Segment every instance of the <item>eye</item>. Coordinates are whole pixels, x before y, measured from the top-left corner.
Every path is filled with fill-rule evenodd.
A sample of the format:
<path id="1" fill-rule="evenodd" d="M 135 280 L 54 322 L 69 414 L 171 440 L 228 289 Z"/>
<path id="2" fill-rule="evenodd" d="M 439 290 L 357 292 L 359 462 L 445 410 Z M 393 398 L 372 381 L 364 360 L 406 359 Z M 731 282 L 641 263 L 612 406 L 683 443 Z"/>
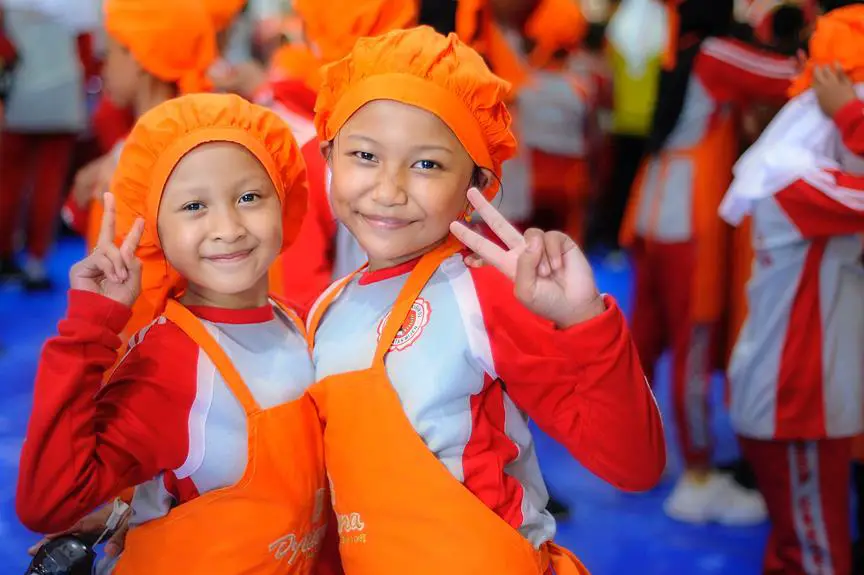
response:
<path id="1" fill-rule="evenodd" d="M 352 155 L 361 160 L 365 162 L 375 162 L 376 160 L 375 155 L 369 152 L 361 151 L 352 152 Z"/>
<path id="2" fill-rule="evenodd" d="M 260 198 L 260 194 L 253 192 L 248 192 L 243 195 L 239 198 L 240 203 L 249 203 L 254 202 Z"/>
<path id="3" fill-rule="evenodd" d="M 429 170 L 440 169 L 441 165 L 436 162 L 429 160 L 421 160 L 417 162 L 412 166 L 418 168 L 422 170 Z"/>
<path id="4" fill-rule="evenodd" d="M 196 212 L 204 209 L 204 205 L 202 202 L 194 201 L 186 204 L 182 207 L 182 211 Z"/>

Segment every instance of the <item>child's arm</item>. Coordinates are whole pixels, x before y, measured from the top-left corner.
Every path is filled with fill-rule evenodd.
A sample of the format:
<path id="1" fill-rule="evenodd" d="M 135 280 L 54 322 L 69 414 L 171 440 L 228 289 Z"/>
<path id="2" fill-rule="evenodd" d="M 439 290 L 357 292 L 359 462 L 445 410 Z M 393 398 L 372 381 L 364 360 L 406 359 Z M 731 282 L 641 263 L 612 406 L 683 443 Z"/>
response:
<path id="1" fill-rule="evenodd" d="M 99 389 L 106 372 L 115 361 L 120 342 L 119 334 L 131 316 L 130 308 L 140 292 L 140 263 L 133 255 L 143 233 L 143 220 L 137 220 L 119 248 L 114 242 L 115 228 L 114 197 L 106 192 L 100 236 L 94 251 L 71 268 L 68 316 L 59 324 L 59 335 L 45 343 L 34 387 L 34 403 L 21 456 L 16 504 L 17 513 L 25 526 L 40 532 L 62 532 L 99 505 L 125 489 L 154 477 L 160 470 L 178 468 L 185 459 L 188 411 L 193 401 L 183 401 L 184 371 L 195 370 L 197 349 L 182 357 L 182 341 L 160 346 L 130 342 L 130 350 L 103 390 Z M 194 371 L 190 381 L 195 389 Z M 171 359 L 182 358 L 173 365 Z"/>
<path id="2" fill-rule="evenodd" d="M 648 490 L 656 484 L 664 470 L 666 453 L 661 416 L 643 372 L 624 317 L 614 300 L 608 296 L 603 299 L 607 309 L 599 315 L 567 329 L 561 330 L 527 310 L 514 296 L 512 284 L 495 269 L 487 267 L 471 270 L 490 343 L 495 374 L 503 383 L 514 402 L 549 435 L 568 448 L 571 454 L 596 475 L 618 488 L 633 491 Z"/>
<path id="3" fill-rule="evenodd" d="M 21 457 L 16 505 L 17 513 L 23 524 L 34 531 L 48 533 L 65 530 L 99 505 L 115 496 L 123 489 L 151 479 L 163 470 L 181 467 L 188 449 L 188 413 L 194 398 L 194 384 L 194 369 L 197 350 L 190 340 L 175 336 L 169 343 L 166 337 L 151 338 L 131 350 L 103 389 L 99 390 L 105 373 L 114 363 L 121 343 L 118 335 L 131 314 L 128 307 L 101 295 L 84 291 L 71 290 L 67 315 L 59 324 L 59 334 L 44 345 L 35 383 L 34 404 Z M 171 362 L 178 357 L 189 357 L 189 362 Z"/>
<path id="4" fill-rule="evenodd" d="M 750 103 L 754 101 L 783 103 L 792 79 L 797 73 L 797 61 L 793 58 L 779 55 L 756 48 L 736 40 L 712 37 L 704 41 L 694 64 L 694 70 L 713 97 L 722 102 L 732 102 L 740 104 Z"/>
<path id="5" fill-rule="evenodd" d="M 848 174 L 835 169 L 814 169 L 776 194 L 774 198 L 805 238 L 825 237 L 852 234 L 864 232 L 864 177 Z"/>
<path id="6" fill-rule="evenodd" d="M 468 191 L 468 199 L 491 230 L 508 246 L 506 250 L 459 223 L 450 224 L 454 235 L 493 268 L 472 272 L 485 326 L 468 326 L 470 332 L 486 327 L 493 364 L 484 366 L 489 374 L 502 380 L 513 400 L 547 432 L 570 449 L 571 453 L 596 474 L 621 489 L 646 490 L 656 484 L 665 466 L 665 446 L 660 414 L 642 370 L 624 318 L 612 299 L 600 297 L 589 262 L 572 239 L 561 233 L 532 229 L 520 234 L 475 188 Z"/>

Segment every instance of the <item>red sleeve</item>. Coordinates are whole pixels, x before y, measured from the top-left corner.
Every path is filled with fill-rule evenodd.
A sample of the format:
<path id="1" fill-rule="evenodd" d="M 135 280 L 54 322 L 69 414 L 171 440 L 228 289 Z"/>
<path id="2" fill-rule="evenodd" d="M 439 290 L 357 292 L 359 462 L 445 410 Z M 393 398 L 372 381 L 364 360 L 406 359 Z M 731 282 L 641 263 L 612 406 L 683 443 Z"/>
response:
<path id="1" fill-rule="evenodd" d="M 797 71 L 794 59 L 764 51 L 735 40 L 712 37 L 703 42 L 694 66 L 694 71 L 712 96 L 720 102 L 730 102 L 743 105 L 754 102 L 781 103 L 785 102 L 790 84 Z"/>
<path id="2" fill-rule="evenodd" d="M 131 110 L 120 108 L 113 104 L 108 98 L 103 96 L 99 101 L 92 117 L 93 130 L 102 152 L 107 153 L 111 151 L 114 146 L 128 134 L 134 124 L 134 116 Z"/>
<path id="3" fill-rule="evenodd" d="M 864 177 L 851 175 L 835 170 L 819 170 L 795 182 L 775 195 L 775 199 L 799 230 L 803 236 L 808 238 L 844 235 L 864 232 Z"/>
<path id="4" fill-rule="evenodd" d="M 24 525 L 36 532 L 49 533 L 67 529 L 88 513 L 126 488 L 151 479 L 163 470 L 178 468 L 185 460 L 188 449 L 188 415 L 194 398 L 197 347 L 172 324 L 154 326 L 151 331 L 162 329 L 163 333 L 155 333 L 131 349 L 104 388 L 100 389 L 104 374 L 114 363 L 121 343 L 118 335 L 130 317 L 130 309 L 97 294 L 71 290 L 67 315 L 59 324 L 59 335 L 49 340 L 44 347 L 36 376 L 33 407 L 21 456 L 16 504 L 18 516 Z"/>
<path id="5" fill-rule="evenodd" d="M 297 239 L 282 255 L 284 295 L 288 300 L 295 303 L 304 313 L 324 290 L 333 282 L 332 273 L 334 241 L 337 227 L 329 205 L 326 177 L 327 169 L 326 162 L 320 152 L 317 140 L 313 140 L 302 148 L 309 180 L 309 195 L 308 210 Z"/>
<path id="6" fill-rule="evenodd" d="M 471 270 L 490 342 L 495 370 L 514 402 L 548 434 L 567 448 L 573 456 L 592 472 L 619 489 L 637 491 L 650 489 L 658 482 L 665 467 L 666 451 L 661 416 L 642 369 L 624 317 L 614 300 L 607 296 L 605 313 L 565 330 L 557 330 L 552 324 L 532 314 L 514 297 L 512 283 L 496 270 L 487 267 Z"/>
<path id="7" fill-rule="evenodd" d="M 846 105 L 837 112 L 833 119 L 841 134 L 844 145 L 855 155 L 864 156 L 864 100 L 856 99 Z"/>

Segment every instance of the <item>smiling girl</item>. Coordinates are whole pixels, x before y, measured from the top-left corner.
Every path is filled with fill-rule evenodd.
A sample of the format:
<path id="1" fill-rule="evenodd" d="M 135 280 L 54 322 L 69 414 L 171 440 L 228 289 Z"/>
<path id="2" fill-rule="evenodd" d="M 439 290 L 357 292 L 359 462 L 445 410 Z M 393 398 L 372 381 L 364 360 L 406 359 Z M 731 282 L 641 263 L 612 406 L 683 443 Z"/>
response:
<path id="1" fill-rule="evenodd" d="M 305 166 L 289 129 L 274 113 L 231 95 L 195 95 L 162 103 L 141 117 L 124 147 L 111 188 L 117 198 L 117 236 L 126 238 L 121 248 L 115 247 L 114 196 L 107 194 L 100 239 L 94 252 L 71 269 L 68 315 L 59 325 L 59 335 L 45 344 L 36 381 L 34 405 L 21 458 L 16 510 L 24 525 L 38 532 L 61 532 L 122 490 L 136 485 L 131 528 L 115 574 L 310 573 L 323 536 L 327 509 L 320 426 L 313 405 L 304 392 L 314 379 L 302 326 L 293 312 L 268 299 L 268 270 L 279 253 L 294 240 L 305 210 L 306 192 Z M 121 334 L 139 294 L 158 312 L 151 323 L 131 339 L 128 351 L 102 387 L 103 376 L 116 360 Z"/>
<path id="2" fill-rule="evenodd" d="M 350 230 L 369 257 L 368 266 L 330 287 L 314 306 L 307 323 L 318 382 L 310 390 L 325 426 L 325 451 L 341 539 L 340 553 L 347 575 L 375 573 L 452 574 L 493 573 L 585 573 L 575 556 L 553 544 L 556 523 L 546 510 L 547 497 L 527 419 L 532 419 L 599 477 L 624 490 L 647 490 L 657 482 L 666 462 L 660 414 L 641 369 L 624 317 L 613 299 L 599 294 L 587 259 L 570 238 L 560 232 L 517 231 L 486 201 L 498 192 L 502 163 L 514 154 L 515 144 L 504 99 L 509 85 L 491 73 L 479 55 L 456 39 L 422 27 L 358 41 L 348 57 L 326 68 L 316 108 L 316 127 L 332 173 L 331 201 L 335 215 Z M 506 250 L 470 231 L 461 223 L 473 206 L 506 246 Z M 490 265 L 476 269 L 465 267 L 458 238 Z"/>

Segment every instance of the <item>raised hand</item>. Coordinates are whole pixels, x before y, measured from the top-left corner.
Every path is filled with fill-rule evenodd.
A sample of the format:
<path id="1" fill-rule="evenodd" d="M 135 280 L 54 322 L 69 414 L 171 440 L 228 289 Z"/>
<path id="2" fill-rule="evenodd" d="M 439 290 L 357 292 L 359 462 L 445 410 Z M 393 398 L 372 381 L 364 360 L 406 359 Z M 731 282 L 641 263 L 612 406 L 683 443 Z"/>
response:
<path id="1" fill-rule="evenodd" d="M 140 263 L 134 255 L 143 233 L 144 227 L 143 219 L 138 219 L 119 248 L 114 244 L 115 226 L 115 201 L 112 194 L 106 193 L 104 197 L 104 210 L 98 242 L 92 253 L 72 267 L 70 271 L 70 286 L 75 289 L 101 294 L 122 304 L 130 306 L 134 303 L 141 291 L 141 276 Z"/>
<path id="2" fill-rule="evenodd" d="M 536 314 L 552 321 L 561 328 L 569 327 L 602 313 L 605 307 L 596 285 L 591 267 L 581 250 L 569 236 L 558 231 L 547 232 L 537 229 L 529 229 L 523 235 L 474 188 L 468 191 L 468 199 L 483 220 L 508 248 L 504 249 L 458 221 L 450 225 L 451 232 L 487 264 L 494 266 L 513 281 L 515 295 L 526 307 Z"/>
<path id="3" fill-rule="evenodd" d="M 829 118 L 833 118 L 840 109 L 850 102 L 856 99 L 857 95 L 852 82 L 838 63 L 832 66 L 816 66 L 813 71 L 813 78 L 812 87 L 816 95 L 820 107 Z"/>

